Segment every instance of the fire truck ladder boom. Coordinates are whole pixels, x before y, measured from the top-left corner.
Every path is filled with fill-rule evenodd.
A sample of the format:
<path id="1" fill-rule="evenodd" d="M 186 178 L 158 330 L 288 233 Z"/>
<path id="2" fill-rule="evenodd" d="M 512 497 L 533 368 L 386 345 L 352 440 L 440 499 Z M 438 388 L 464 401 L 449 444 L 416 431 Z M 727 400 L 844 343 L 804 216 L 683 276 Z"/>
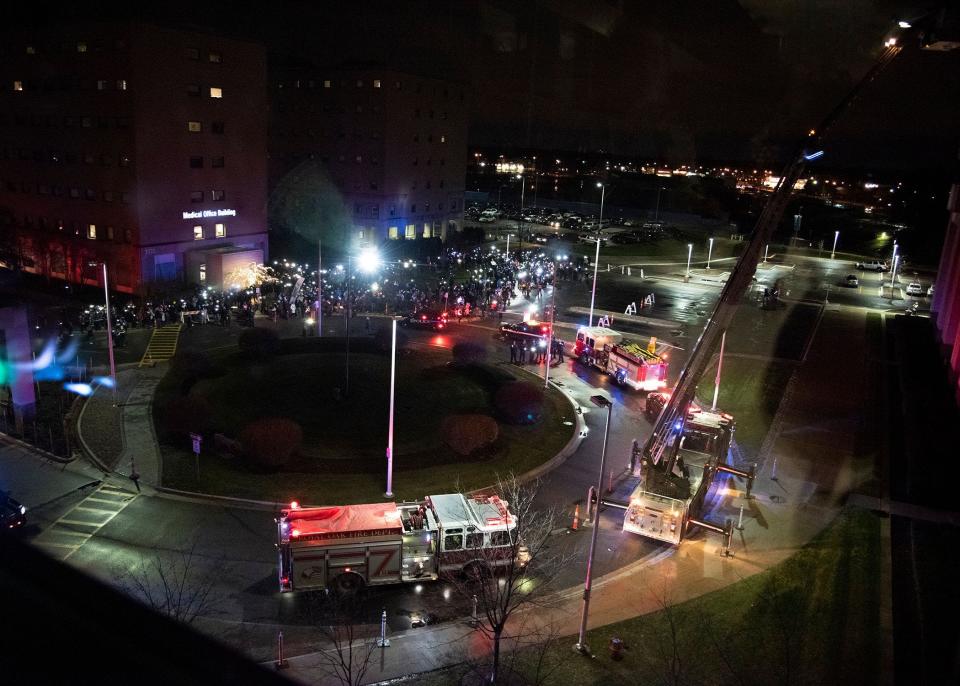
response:
<path id="1" fill-rule="evenodd" d="M 820 144 L 835 122 L 857 98 L 865 86 L 872 82 L 902 50 L 899 46 L 888 44 L 874 65 L 845 98 L 831 111 L 818 128 L 811 130 L 804 140 L 800 149 L 786 168 L 759 217 L 743 253 L 732 270 L 722 290 L 715 308 L 695 344 L 690 357 L 682 371 L 676 386 L 655 424 L 653 432 L 644 445 L 643 454 L 655 464 L 659 464 L 671 436 L 682 430 L 687 408 L 694 398 L 696 387 L 707 368 L 712 352 L 717 346 L 721 334 L 729 325 L 755 273 L 764 246 L 768 244 L 785 211 L 793 189 L 807 162 L 822 155 Z"/>

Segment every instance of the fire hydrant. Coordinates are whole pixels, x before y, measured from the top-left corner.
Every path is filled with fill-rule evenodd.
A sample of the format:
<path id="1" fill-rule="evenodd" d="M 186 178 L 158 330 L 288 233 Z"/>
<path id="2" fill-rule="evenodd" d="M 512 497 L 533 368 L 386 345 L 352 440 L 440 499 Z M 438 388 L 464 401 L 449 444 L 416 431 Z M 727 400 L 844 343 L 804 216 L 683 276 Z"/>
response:
<path id="1" fill-rule="evenodd" d="M 612 637 L 609 647 L 611 659 L 619 661 L 623 659 L 624 656 L 623 652 L 625 647 L 623 640 L 617 637 Z"/>

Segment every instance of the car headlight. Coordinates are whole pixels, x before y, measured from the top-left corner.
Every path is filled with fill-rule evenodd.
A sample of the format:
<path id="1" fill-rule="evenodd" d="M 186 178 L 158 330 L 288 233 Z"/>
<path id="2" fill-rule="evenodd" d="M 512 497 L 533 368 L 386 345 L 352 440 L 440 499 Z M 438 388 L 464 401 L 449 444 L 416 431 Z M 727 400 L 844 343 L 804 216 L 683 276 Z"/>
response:
<path id="1" fill-rule="evenodd" d="M 26 510 L 25 506 L 21 505 L 20 504 L 19 510 L 21 515 L 25 514 Z"/>

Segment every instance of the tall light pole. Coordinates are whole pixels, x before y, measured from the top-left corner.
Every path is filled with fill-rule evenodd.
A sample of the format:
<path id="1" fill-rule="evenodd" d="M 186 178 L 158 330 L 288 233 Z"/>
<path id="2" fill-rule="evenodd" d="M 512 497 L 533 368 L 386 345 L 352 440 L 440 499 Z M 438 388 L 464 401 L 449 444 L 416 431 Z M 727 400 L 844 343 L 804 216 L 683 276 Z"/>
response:
<path id="1" fill-rule="evenodd" d="M 599 264 L 600 238 L 600 234 L 598 229 L 597 236 L 595 259 L 595 265 L 592 288 L 590 309 L 589 316 L 589 326 L 593 327 L 593 319 L 598 268 Z M 605 195 L 605 184 L 598 182 L 596 186 L 601 188 L 601 193 L 600 216 L 602 221 L 603 206 Z"/>
<path id="2" fill-rule="evenodd" d="M 894 286 L 895 280 L 895 273 L 897 264 L 898 252 L 898 244 L 896 240 L 894 240 L 892 257 L 891 258 L 891 281 L 890 286 L 891 290 Z M 882 271 L 881 273 L 881 282 L 882 280 Z"/>
<path id="3" fill-rule="evenodd" d="M 521 259 L 522 257 L 522 240 L 523 218 L 525 187 L 525 181 L 522 172 L 516 176 L 521 182 L 521 204 L 518 222 L 519 249 Z"/>
<path id="4" fill-rule="evenodd" d="M 710 267 L 712 254 L 712 249 L 714 241 L 713 237 L 708 238 L 708 255 L 706 267 L 709 271 Z"/>
<path id="5" fill-rule="evenodd" d="M 839 235 L 839 230 L 835 230 L 835 234 L 832 248 L 831 253 L 831 260 L 835 259 L 835 255 L 837 243 Z"/>
<path id="6" fill-rule="evenodd" d="M 585 637 L 587 625 L 592 582 L 592 567 L 600 524 L 599 511 L 599 506 L 597 516 L 591 535 L 591 540 L 588 554 L 586 574 L 581 612 L 581 619 L 577 643 L 574 648 L 583 654 L 589 654 L 589 649 L 585 642 Z M 600 467 L 597 490 L 598 497 L 602 491 L 604 475 L 606 450 L 609 436 L 611 414 L 613 404 L 608 399 L 601 395 L 593 395 L 590 399 L 593 404 L 607 409 L 607 416 L 601 454 Z"/>
<path id="7" fill-rule="evenodd" d="M 117 382 L 114 353 L 110 307 L 107 266 L 105 261 L 102 263 L 104 286 L 106 325 L 107 333 L 109 364 L 110 366 L 110 373 L 113 389 L 114 405 L 117 405 Z"/>
<path id="8" fill-rule="evenodd" d="M 555 258 L 553 266 L 552 288 L 551 301 L 551 309 L 549 333 L 549 337 L 547 347 L 547 353 L 545 369 L 544 384 L 545 389 L 549 387 L 549 376 L 552 353 L 552 346 L 554 338 L 555 307 L 556 299 L 556 285 L 557 263 Z"/>
<path id="9" fill-rule="evenodd" d="M 323 314 L 322 293 L 322 248 L 320 239 L 318 242 L 318 259 L 317 282 L 317 333 L 318 337 L 322 337 L 322 318 Z"/>
<path id="10" fill-rule="evenodd" d="M 686 278 L 689 279 L 690 275 L 691 262 L 692 256 L 692 250 L 693 246 L 692 243 L 688 243 L 688 256 L 686 272 Z"/>
<path id="11" fill-rule="evenodd" d="M 725 329 L 722 334 L 718 364 L 715 380 L 715 384 L 712 407 L 712 411 L 716 411 L 717 407 L 721 378 L 726 333 Z"/>
<path id="12" fill-rule="evenodd" d="M 393 317 L 391 322 L 392 324 L 392 353 L 391 362 L 390 385 L 389 419 L 388 428 L 388 442 L 386 451 L 387 465 L 387 475 L 385 497 L 392 498 L 394 494 L 392 490 L 393 468 L 394 429 L 395 387 L 396 346 L 397 332 L 397 318 Z"/>
<path id="13" fill-rule="evenodd" d="M 658 186 L 658 190 L 657 197 L 655 215 L 655 221 L 658 221 L 659 215 L 660 199 L 661 195 L 661 191 L 664 190 L 662 186 Z"/>

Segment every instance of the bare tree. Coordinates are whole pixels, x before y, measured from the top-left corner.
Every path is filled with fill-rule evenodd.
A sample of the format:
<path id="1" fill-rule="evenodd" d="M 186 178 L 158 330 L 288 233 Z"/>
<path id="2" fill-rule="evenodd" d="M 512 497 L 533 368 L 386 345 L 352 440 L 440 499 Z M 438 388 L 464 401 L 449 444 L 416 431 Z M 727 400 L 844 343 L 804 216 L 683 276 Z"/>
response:
<path id="1" fill-rule="evenodd" d="M 362 620 L 360 610 L 354 598 L 345 596 L 341 597 L 331 596 L 323 614 L 328 623 L 320 629 L 323 640 L 323 646 L 318 654 L 320 669 L 329 677 L 346 686 L 358 686 L 363 682 L 368 671 L 372 664 L 377 646 L 375 626 Z"/>
<path id="2" fill-rule="evenodd" d="M 223 574 L 223 565 L 212 565 L 205 570 L 201 569 L 196 552 L 197 544 L 195 540 L 189 548 L 166 557 L 158 554 L 149 559 L 141 556 L 137 565 L 131 570 L 117 570 L 116 575 L 118 584 L 127 593 L 143 602 L 154 611 L 186 624 L 191 624 L 199 618 L 210 613 L 221 599 L 214 592 L 216 582 Z"/>
<path id="3" fill-rule="evenodd" d="M 498 479 L 493 491 L 507 503 L 515 525 L 503 534 L 505 545 L 471 549 L 468 542 L 469 553 L 478 559 L 466 567 L 463 575 L 450 579 L 459 594 L 470 600 L 477 597 L 477 630 L 489 641 L 491 648 L 488 665 L 477 667 L 486 672 L 483 679 L 491 684 L 501 680 L 501 661 L 504 648 L 516 647 L 524 638 L 529 639 L 542 632 L 532 630 L 533 625 L 526 621 L 514 621 L 514 617 L 524 610 L 552 603 L 556 580 L 572 558 L 572 554 L 551 547 L 551 533 L 561 527 L 561 512 L 556 509 L 535 507 L 535 501 L 540 483 L 522 484 L 513 475 Z"/>

